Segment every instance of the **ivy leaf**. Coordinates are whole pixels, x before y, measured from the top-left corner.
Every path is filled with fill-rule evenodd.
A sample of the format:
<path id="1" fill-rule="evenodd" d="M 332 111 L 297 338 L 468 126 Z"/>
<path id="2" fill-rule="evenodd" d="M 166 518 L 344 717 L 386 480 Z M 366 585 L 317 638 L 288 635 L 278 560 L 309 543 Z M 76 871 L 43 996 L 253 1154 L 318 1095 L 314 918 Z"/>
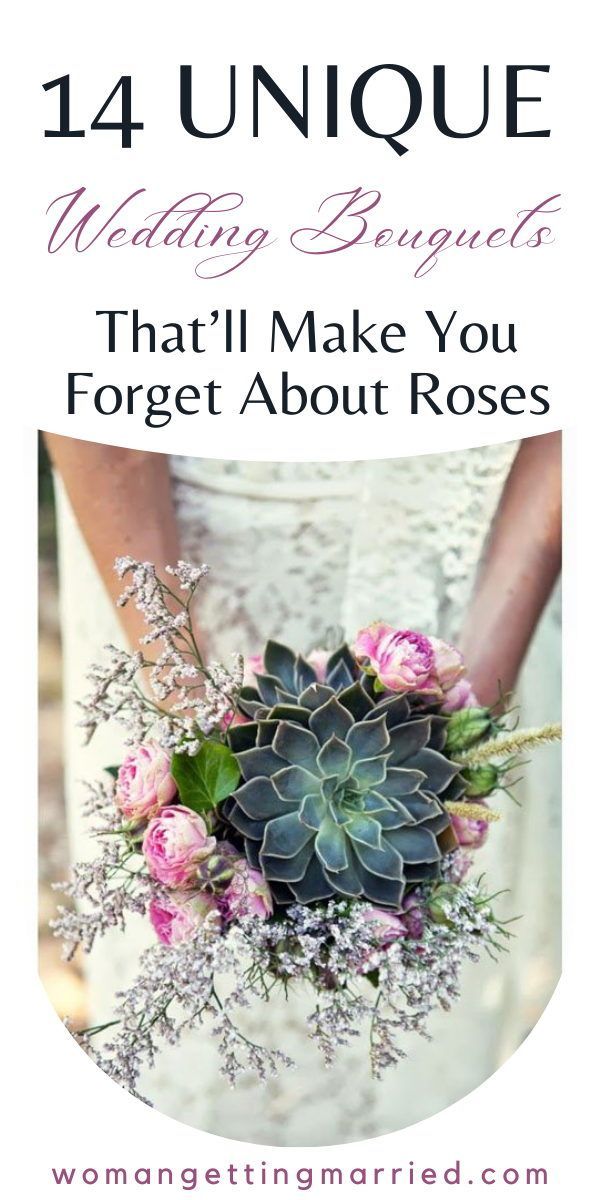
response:
<path id="1" fill-rule="evenodd" d="M 238 784 L 240 777 L 240 771 L 235 757 L 231 750 L 223 743 L 206 740 L 202 744 L 198 753 L 193 757 L 183 754 L 174 754 L 171 763 L 171 773 L 177 785 L 181 803 L 199 814 L 210 811 L 231 794 Z"/>

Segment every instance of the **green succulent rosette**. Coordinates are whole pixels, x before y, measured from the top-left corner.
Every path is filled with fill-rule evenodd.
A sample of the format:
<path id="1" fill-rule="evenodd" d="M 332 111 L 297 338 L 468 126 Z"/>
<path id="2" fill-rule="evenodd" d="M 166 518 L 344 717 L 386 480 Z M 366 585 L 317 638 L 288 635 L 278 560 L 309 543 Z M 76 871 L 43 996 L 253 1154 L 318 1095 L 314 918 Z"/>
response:
<path id="1" fill-rule="evenodd" d="M 244 781 L 222 805 L 222 820 L 242 843 L 250 865 L 263 873 L 278 904 L 310 904 L 333 896 L 365 898 L 377 905 L 399 909 L 406 886 L 439 877 L 442 854 L 455 844 L 444 802 L 459 798 L 466 790 L 457 765 L 444 754 L 447 720 L 436 706 L 418 697 L 400 697 L 378 691 L 375 679 L 362 673 L 348 647 L 344 645 L 328 659 L 323 681 L 306 659 L 277 642 L 269 642 L 263 655 L 265 672 L 256 676 L 256 686 L 243 688 L 238 707 L 250 722 L 233 727 L 228 736 Z"/>

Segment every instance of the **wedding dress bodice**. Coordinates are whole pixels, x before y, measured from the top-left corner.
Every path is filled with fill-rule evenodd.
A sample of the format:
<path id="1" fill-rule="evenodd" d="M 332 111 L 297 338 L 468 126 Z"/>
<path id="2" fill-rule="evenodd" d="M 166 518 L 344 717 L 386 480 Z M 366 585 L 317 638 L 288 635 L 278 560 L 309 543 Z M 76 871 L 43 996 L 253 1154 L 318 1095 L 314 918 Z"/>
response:
<path id="1" fill-rule="evenodd" d="M 209 563 L 212 570 L 202 593 L 199 616 L 211 657 L 222 657 L 231 652 L 258 653 L 269 635 L 305 651 L 322 642 L 331 626 L 351 635 L 362 624 L 377 618 L 453 638 L 457 635 L 489 527 L 515 448 L 503 445 L 433 456 L 371 462 L 305 463 L 261 463 L 173 458 L 171 464 L 174 500 L 185 557 Z M 534 1025 L 556 979 L 558 951 L 558 792 L 555 754 L 551 751 L 537 759 L 534 787 L 519 809 L 506 800 L 506 818 L 494 830 L 479 860 L 494 884 L 513 888 L 506 914 L 526 913 L 514 951 L 498 966 L 486 962 L 465 970 L 463 1003 L 436 1019 L 434 1044 L 407 1042 L 408 1060 L 379 1084 L 370 1079 L 366 1048 L 358 1041 L 343 1051 L 333 1069 L 325 1072 L 315 1046 L 305 1038 L 311 994 L 276 999 L 247 1013 L 248 1032 L 288 1051 L 299 1068 L 264 1087 L 247 1078 L 232 1093 L 218 1073 L 218 1059 L 209 1035 L 194 1035 L 166 1052 L 141 1086 L 159 1110 L 213 1133 L 265 1144 L 321 1144 L 352 1141 L 401 1128 L 454 1102 L 488 1077 Z M 119 628 L 64 496 L 59 492 L 66 720 L 67 789 L 77 856 L 90 851 L 77 813 L 81 794 L 76 782 L 119 758 L 113 729 L 104 730 L 82 751 L 74 706 L 82 690 L 85 668 L 105 642 L 120 640 Z M 139 920 L 125 937 L 115 932 L 94 951 L 88 968 L 94 1020 L 108 1019 L 114 990 L 132 977 L 139 948 L 151 938 L 146 921 Z M 523 722 L 556 719 L 559 626 L 554 608 L 541 624 L 523 676 Z"/>
<path id="2" fill-rule="evenodd" d="M 299 463 L 260 463 L 172 458 L 175 503 L 186 554 L 211 564 L 211 577 L 202 600 L 202 626 L 219 653 L 236 649 L 255 654 L 268 634 L 291 642 L 304 651 L 322 640 L 329 626 L 341 627 L 348 636 L 363 623 L 379 618 L 427 632 L 456 636 L 484 541 L 515 447 L 507 444 L 445 455 L 370 462 Z"/>

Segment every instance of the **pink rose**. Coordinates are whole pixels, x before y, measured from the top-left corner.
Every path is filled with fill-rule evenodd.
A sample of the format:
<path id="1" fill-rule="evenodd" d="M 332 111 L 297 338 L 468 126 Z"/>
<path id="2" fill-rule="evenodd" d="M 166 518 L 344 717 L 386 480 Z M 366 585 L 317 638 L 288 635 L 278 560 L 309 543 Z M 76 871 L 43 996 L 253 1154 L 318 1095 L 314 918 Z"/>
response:
<path id="1" fill-rule="evenodd" d="M 270 890 L 266 881 L 260 872 L 249 867 L 244 860 L 240 859 L 232 880 L 222 898 L 223 910 L 228 921 L 247 915 L 253 915 L 263 919 L 271 916 L 273 912 L 273 902 Z"/>
<path id="2" fill-rule="evenodd" d="M 454 646 L 436 637 L 429 638 L 434 654 L 434 673 L 442 692 L 446 693 L 455 686 L 465 671 L 463 656 Z"/>
<path id="3" fill-rule="evenodd" d="M 489 829 L 489 822 L 484 819 L 467 818 L 456 815 L 451 815 L 451 822 L 454 833 L 460 846 L 476 850 L 483 846 L 488 837 Z M 485 801 L 479 798 L 469 798 L 469 804 L 477 804 L 484 808 L 488 807 Z"/>
<path id="4" fill-rule="evenodd" d="M 244 661 L 244 677 L 243 681 L 245 686 L 255 686 L 256 680 L 256 675 L 262 675 L 265 671 L 264 661 L 261 654 L 247 656 Z M 248 723 L 250 719 L 238 711 L 231 709 L 224 715 L 221 725 L 222 730 L 226 732 L 229 728 Z"/>
<path id="5" fill-rule="evenodd" d="M 373 906 L 366 909 L 362 915 L 371 927 L 371 931 L 380 945 L 386 946 L 406 935 L 407 930 L 400 916 L 388 911 Z"/>
<path id="6" fill-rule="evenodd" d="M 359 663 L 368 673 L 376 675 L 380 683 L 388 690 L 400 694 L 415 693 L 438 695 L 440 691 L 435 675 L 435 658 L 431 641 L 423 635 L 409 630 L 396 630 L 382 622 L 377 622 L 359 631 L 352 650 Z"/>
<path id="7" fill-rule="evenodd" d="M 172 946 L 189 940 L 204 922 L 209 924 L 216 934 L 220 931 L 221 921 L 216 900 L 212 897 L 201 893 L 172 892 L 168 896 L 154 897 L 149 904 L 148 915 L 159 940 L 164 944 Z"/>
<path id="8" fill-rule="evenodd" d="M 449 713 L 472 707 L 479 707 L 479 702 L 468 680 L 462 677 L 446 692 L 442 707 L 442 711 Z"/>
<path id="9" fill-rule="evenodd" d="M 206 825 L 202 817 L 182 805 L 163 808 L 149 824 L 143 837 L 142 848 L 150 874 L 167 887 L 176 888 L 193 886 L 198 863 L 213 851 L 217 839 L 209 836 Z"/>
<path id="10" fill-rule="evenodd" d="M 169 804 L 176 796 L 176 785 L 170 773 L 170 758 L 154 741 L 138 745 L 125 759 L 118 772 L 115 794 L 116 804 L 127 820 L 136 821 L 149 820 L 165 805 Z"/>

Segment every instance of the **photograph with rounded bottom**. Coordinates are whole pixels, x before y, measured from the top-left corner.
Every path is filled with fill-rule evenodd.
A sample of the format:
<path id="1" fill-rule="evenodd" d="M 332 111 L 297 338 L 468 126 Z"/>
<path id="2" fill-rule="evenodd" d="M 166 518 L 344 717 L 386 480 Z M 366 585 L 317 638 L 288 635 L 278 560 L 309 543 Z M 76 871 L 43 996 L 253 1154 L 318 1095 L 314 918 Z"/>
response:
<path id="1" fill-rule="evenodd" d="M 166 456 L 47 435 L 40 449 L 40 970 L 51 1000 L 86 1053 L 117 1083 L 164 1113 L 199 1129 L 250 1143 L 311 1146 L 352 1142 L 402 1129 L 457 1102 L 492 1075 L 533 1030 L 556 985 L 560 969 L 560 666 L 561 450 L 559 434 L 436 455 L 357 462 L 252 462 Z"/>

